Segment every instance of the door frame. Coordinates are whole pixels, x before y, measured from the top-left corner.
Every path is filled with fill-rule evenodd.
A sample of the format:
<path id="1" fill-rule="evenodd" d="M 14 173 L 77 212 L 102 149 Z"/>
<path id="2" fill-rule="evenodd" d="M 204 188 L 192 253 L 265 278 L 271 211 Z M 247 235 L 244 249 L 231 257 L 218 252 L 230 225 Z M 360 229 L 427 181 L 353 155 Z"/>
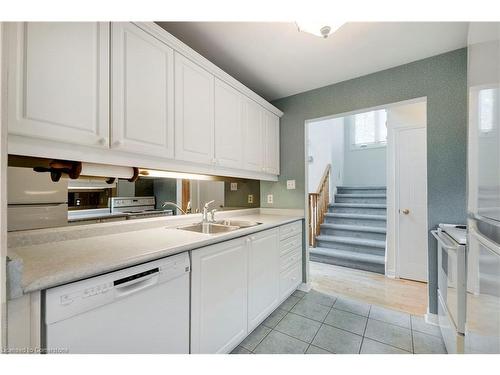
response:
<path id="1" fill-rule="evenodd" d="M 387 232 L 394 235 L 387 238 L 386 251 L 386 276 L 393 278 L 400 278 L 401 274 L 401 266 L 400 261 L 401 255 L 399 243 L 400 239 L 400 216 L 399 209 L 400 205 L 399 196 L 400 188 L 399 165 L 399 154 L 396 146 L 400 132 L 404 130 L 417 129 L 425 129 L 425 140 L 427 136 L 427 124 L 423 125 L 417 125 L 395 124 L 388 127 L 387 173 L 388 183 L 388 189 L 392 193 L 388 196 L 388 213 Z M 425 176 L 426 196 L 425 213 L 425 227 L 427 231 L 428 216 L 427 183 L 427 173 Z M 428 241 L 425 241 L 425 254 L 428 255 Z M 427 162 L 427 141 L 425 145 L 426 157 Z M 428 268 L 426 272 L 428 276 Z M 392 200 L 390 205 L 389 200 Z M 388 219 L 391 215 L 391 220 Z"/>
<path id="2" fill-rule="evenodd" d="M 305 183 L 309 180 L 308 165 L 309 167 L 308 158 L 309 153 L 308 134 L 310 124 L 315 122 L 349 116 L 364 112 L 390 108 L 399 106 L 427 101 L 427 96 L 424 96 L 415 98 L 368 107 L 358 109 L 354 110 L 305 120 L 304 125 L 304 173 Z M 308 204 L 308 189 L 304 189 L 304 213 L 305 223 L 304 234 L 305 254 L 304 258 L 305 268 L 303 274 L 303 289 L 308 289 L 311 287 L 310 282 L 309 241 L 308 243 L 309 233 Z M 388 239 L 386 243 L 385 276 L 392 278 L 396 278 L 396 273 L 387 269 L 387 258 L 389 250 L 395 251 L 395 246 L 389 247 L 389 242 Z M 387 212 L 394 211 L 394 202 L 391 206 L 388 199 L 387 206 Z M 392 183 L 388 177 L 387 184 L 388 190 L 391 183 Z M 389 233 L 389 223 L 387 223 L 388 235 Z M 389 133 L 387 146 L 389 146 Z M 391 159 L 390 158 L 388 153 L 387 160 Z"/>
<path id="3" fill-rule="evenodd" d="M 3 68 L 6 64 L 7 54 L 3 52 L 2 42 L 5 37 L 5 22 L 0 22 L 0 347 L 7 348 L 7 314 L 6 279 L 7 233 L 7 192 L 6 194 L 7 186 L 6 182 L 7 168 L 7 139 L 6 102 L 6 81 L 7 71 Z"/>

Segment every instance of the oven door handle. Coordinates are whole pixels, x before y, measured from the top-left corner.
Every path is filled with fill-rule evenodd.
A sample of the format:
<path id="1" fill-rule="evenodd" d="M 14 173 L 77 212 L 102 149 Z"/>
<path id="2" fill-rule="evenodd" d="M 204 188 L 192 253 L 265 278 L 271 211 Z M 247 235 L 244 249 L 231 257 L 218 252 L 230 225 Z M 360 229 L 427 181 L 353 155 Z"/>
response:
<path id="1" fill-rule="evenodd" d="M 431 232 L 432 234 L 437 240 L 440 245 L 441 246 L 446 250 L 457 252 L 457 247 L 456 245 L 452 245 L 445 243 L 445 239 L 444 238 L 440 236 L 439 232 L 436 230 L 432 230 Z"/>

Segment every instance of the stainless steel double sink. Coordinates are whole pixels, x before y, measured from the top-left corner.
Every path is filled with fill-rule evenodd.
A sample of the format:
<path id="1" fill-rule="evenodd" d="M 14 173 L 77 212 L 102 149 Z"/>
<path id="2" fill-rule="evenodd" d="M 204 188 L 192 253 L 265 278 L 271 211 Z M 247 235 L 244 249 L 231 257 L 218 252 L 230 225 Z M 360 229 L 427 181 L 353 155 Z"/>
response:
<path id="1" fill-rule="evenodd" d="M 219 220 L 219 221 L 204 223 L 202 222 L 179 227 L 177 229 L 195 232 L 207 234 L 217 234 L 229 232 L 234 231 L 240 229 L 247 228 L 263 224 L 259 222 L 236 220 Z"/>

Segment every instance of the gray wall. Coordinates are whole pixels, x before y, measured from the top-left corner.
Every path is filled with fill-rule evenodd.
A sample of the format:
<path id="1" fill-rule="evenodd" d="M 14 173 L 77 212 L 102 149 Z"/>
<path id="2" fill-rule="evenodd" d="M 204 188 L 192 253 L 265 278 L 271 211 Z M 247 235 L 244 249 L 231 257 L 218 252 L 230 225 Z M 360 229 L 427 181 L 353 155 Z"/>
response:
<path id="1" fill-rule="evenodd" d="M 272 103 L 285 113 L 280 122 L 281 172 L 278 182 L 261 182 L 261 207 L 296 208 L 304 208 L 305 180 L 304 141 L 304 124 L 305 120 L 387 104 L 419 97 L 427 96 L 428 200 L 428 224 L 431 229 L 441 222 L 466 222 L 466 165 L 467 79 L 467 51 L 465 48 L 372 74 L 277 100 Z M 437 313 L 437 262 L 436 245 L 429 235 L 429 274 L 430 312 Z M 286 190 L 286 179 L 296 179 L 296 190 Z M 269 193 L 274 193 L 274 204 L 269 206 L 263 198 Z"/>
<path id="2" fill-rule="evenodd" d="M 351 133 L 350 128 L 353 122 L 353 116 L 345 117 L 345 128 L 344 133 L 345 137 L 344 148 L 344 186 L 387 186 L 386 160 L 386 147 L 359 149 L 351 149 Z"/>
<path id="3" fill-rule="evenodd" d="M 260 207 L 260 180 L 230 180 L 224 182 L 224 186 L 225 208 L 256 208 Z M 237 182 L 237 191 L 230 191 L 230 182 Z M 248 203 L 248 197 L 249 193 L 253 195 L 253 203 Z"/>

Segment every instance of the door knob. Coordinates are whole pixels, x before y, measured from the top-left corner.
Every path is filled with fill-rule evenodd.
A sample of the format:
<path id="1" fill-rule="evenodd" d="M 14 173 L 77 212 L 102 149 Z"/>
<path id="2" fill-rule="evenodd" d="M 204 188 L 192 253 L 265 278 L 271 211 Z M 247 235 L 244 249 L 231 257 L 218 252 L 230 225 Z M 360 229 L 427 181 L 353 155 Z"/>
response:
<path id="1" fill-rule="evenodd" d="M 410 210 L 408 209 L 403 209 L 402 212 L 403 214 L 408 215 L 410 212 Z"/>

